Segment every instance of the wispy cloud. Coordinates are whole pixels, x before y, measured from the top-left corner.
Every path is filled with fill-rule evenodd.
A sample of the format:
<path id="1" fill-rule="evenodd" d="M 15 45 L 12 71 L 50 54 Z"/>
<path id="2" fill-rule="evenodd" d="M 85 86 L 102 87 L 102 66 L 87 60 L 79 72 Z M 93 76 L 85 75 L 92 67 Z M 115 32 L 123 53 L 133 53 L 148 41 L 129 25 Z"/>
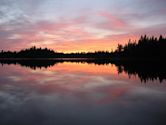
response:
<path id="1" fill-rule="evenodd" d="M 50 0 L 46 1 L 42 0 L 28 0 L 30 1 L 22 0 L 0 0 L 0 42 L 1 44 L 0 49 L 8 49 L 17 50 L 34 45 L 48 47 L 61 51 L 94 51 L 100 49 L 106 50 L 109 49 L 114 49 L 118 43 L 125 43 L 129 39 L 137 39 L 139 35 L 143 34 L 158 35 L 162 34 L 165 35 L 165 22 L 166 18 L 165 13 L 165 1 L 161 0 L 157 1 L 153 0 L 150 2 L 147 0 L 117 0 L 119 1 L 103 0 L 89 1 L 87 0 L 83 1 L 79 0 L 63 1 L 54 1 Z"/>

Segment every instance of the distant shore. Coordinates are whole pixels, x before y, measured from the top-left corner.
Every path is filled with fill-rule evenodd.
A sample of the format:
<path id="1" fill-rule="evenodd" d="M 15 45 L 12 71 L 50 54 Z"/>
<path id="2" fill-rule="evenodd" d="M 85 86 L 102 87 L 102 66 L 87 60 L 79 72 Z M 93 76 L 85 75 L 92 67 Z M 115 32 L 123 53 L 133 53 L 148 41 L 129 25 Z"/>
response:
<path id="1" fill-rule="evenodd" d="M 149 37 L 145 35 L 146 36 L 141 36 L 139 40 L 137 41 L 133 41 L 129 40 L 128 44 L 124 45 L 122 45 L 118 44 L 117 49 L 114 51 L 99 51 L 91 52 L 65 53 L 59 52 L 46 48 L 38 48 L 34 46 L 30 48 L 24 49 L 17 52 L 15 51 L 3 51 L 3 49 L 0 53 L 0 59 L 7 60 L 32 60 L 43 60 L 47 59 L 56 60 L 159 60 L 163 61 L 166 56 L 166 38 L 165 38 L 161 35 L 159 38 L 152 36 L 153 37 Z"/>

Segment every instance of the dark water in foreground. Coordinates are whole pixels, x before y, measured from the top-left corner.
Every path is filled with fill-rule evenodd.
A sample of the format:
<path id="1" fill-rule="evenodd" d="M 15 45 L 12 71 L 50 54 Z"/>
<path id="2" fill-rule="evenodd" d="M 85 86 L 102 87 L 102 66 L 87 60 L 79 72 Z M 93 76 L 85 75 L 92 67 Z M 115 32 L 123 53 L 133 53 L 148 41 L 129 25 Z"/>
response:
<path id="1" fill-rule="evenodd" d="M 145 81 L 141 83 L 141 75 L 137 72 L 133 75 L 129 75 L 129 73 L 125 72 L 119 67 L 112 64 L 104 65 L 100 65 L 81 63 L 64 62 L 45 68 L 36 68 L 35 70 L 32 68 L 22 67 L 19 65 L 0 65 L 0 125 L 166 125 L 166 80 L 159 80 L 154 74 L 156 74 L 157 70 L 152 74 L 155 78 L 151 77 Z"/>

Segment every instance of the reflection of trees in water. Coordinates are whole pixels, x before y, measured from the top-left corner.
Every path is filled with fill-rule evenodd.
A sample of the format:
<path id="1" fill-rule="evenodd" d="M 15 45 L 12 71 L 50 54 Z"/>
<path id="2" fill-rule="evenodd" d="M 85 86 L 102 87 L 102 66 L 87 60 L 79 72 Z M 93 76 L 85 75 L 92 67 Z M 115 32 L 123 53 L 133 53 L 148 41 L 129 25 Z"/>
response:
<path id="1" fill-rule="evenodd" d="M 153 62 L 148 62 L 144 61 L 140 62 L 132 61 L 134 62 L 129 62 L 123 61 L 125 62 L 120 62 L 114 63 L 116 66 L 119 73 L 125 72 L 126 73 L 130 76 L 135 75 L 133 76 L 137 75 L 140 79 L 143 82 L 158 80 L 161 82 L 166 79 L 166 65 L 165 65 L 163 61 L 163 63 L 155 61 L 156 62 L 151 61 Z"/>
<path id="2" fill-rule="evenodd" d="M 30 68 L 36 70 L 38 68 L 47 68 L 53 66 L 57 63 L 60 63 L 53 60 L 1 60 L 0 62 L 2 65 L 5 64 L 11 65 L 12 64 L 18 65 L 18 64 L 22 66 Z"/>
<path id="3" fill-rule="evenodd" d="M 71 60 L 42 60 L 38 59 L 40 60 L 0 60 L 0 62 L 3 66 L 3 64 L 9 64 L 7 65 L 14 64 L 16 65 L 19 64 L 22 66 L 30 68 L 34 70 L 38 68 L 46 68 L 54 66 L 56 64 L 66 62 L 86 63 L 91 64 L 99 65 L 103 65 L 114 64 L 117 68 L 118 72 L 120 73 L 124 72 L 128 74 L 129 76 L 136 75 L 139 77 L 142 82 L 146 82 L 150 80 L 152 81 L 157 80 L 158 80 L 161 82 L 166 79 L 166 65 L 160 61 L 118 61 L 102 60 L 90 59 L 86 60 L 86 59 L 79 60 L 75 59 Z"/>

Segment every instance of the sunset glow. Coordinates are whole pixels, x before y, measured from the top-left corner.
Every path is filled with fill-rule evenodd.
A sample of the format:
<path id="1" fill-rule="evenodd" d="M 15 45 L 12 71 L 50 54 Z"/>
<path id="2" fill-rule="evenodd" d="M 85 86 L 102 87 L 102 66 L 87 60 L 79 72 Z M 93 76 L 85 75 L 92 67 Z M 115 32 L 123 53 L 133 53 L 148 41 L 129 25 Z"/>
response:
<path id="1" fill-rule="evenodd" d="M 110 0 L 65 0 L 61 1 L 53 0 L 1 0 L 0 3 L 0 45 L 0 50 L 18 50 L 33 46 L 41 47 L 43 48 L 47 47 L 54 50 L 62 52 L 81 52 L 96 51 L 100 50 L 109 51 L 115 50 L 118 43 L 123 44 L 127 43 L 129 39 L 136 40 L 142 35 L 146 34 L 151 35 L 159 36 L 161 34 L 166 35 L 166 8 L 165 10 L 166 0 L 116 0 L 118 1 Z"/>

